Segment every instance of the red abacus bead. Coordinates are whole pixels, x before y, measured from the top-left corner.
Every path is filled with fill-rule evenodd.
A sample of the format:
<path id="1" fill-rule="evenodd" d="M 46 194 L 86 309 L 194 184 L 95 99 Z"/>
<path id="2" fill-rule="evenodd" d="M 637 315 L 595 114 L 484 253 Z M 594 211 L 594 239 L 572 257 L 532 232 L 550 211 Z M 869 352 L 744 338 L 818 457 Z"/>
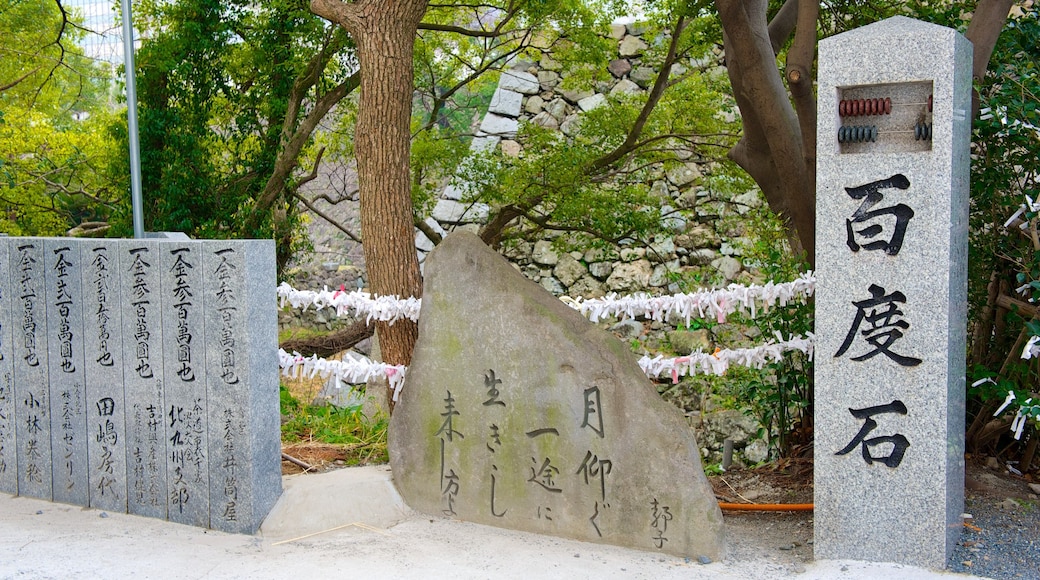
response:
<path id="1" fill-rule="evenodd" d="M 885 114 L 889 114 L 891 113 L 892 105 L 891 98 L 885 98 L 884 103 L 884 112 Z"/>
<path id="2" fill-rule="evenodd" d="M 878 104 L 878 99 L 871 99 L 870 104 L 870 114 L 873 115 L 877 114 Z"/>
<path id="3" fill-rule="evenodd" d="M 842 99 L 839 103 L 839 115 L 842 116 L 846 116 L 846 101 Z"/>
<path id="4" fill-rule="evenodd" d="M 855 102 L 855 114 L 858 116 L 863 114 L 863 104 L 864 104 L 862 99 L 857 99 Z"/>
<path id="5" fill-rule="evenodd" d="M 933 96 L 929 94 L 928 101 L 928 111 L 931 112 L 933 111 Z"/>

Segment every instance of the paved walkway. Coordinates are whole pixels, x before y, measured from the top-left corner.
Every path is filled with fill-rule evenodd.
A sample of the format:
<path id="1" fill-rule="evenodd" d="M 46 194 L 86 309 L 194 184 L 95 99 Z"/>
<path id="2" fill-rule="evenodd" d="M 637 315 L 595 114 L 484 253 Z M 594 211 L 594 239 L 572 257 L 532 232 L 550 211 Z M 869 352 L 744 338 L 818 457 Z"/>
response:
<path id="1" fill-rule="evenodd" d="M 727 560 L 704 565 L 671 556 L 506 530 L 421 515 L 408 510 L 390 485 L 388 467 L 343 469 L 319 475 L 286 477 L 285 492 L 258 536 L 233 535 L 150 519 L 0 494 L 0 578 L 34 579 L 39 578 L 248 578 L 285 580 L 292 578 L 547 579 L 744 579 L 962 579 L 970 577 L 899 566 L 830 561 L 805 564 L 767 556 L 743 561 Z"/>

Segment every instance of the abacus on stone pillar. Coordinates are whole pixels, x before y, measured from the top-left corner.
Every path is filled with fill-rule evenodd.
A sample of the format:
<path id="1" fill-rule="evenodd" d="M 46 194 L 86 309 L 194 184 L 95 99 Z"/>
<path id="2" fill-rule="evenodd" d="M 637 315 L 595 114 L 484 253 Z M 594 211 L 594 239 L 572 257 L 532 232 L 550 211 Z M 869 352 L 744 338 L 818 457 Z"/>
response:
<path id="1" fill-rule="evenodd" d="M 967 224 L 972 45 L 953 30 L 899 16 L 824 40 L 819 48 L 816 228 L 815 467 L 815 556 L 819 559 L 851 559 L 943 568 L 962 530 Z"/>

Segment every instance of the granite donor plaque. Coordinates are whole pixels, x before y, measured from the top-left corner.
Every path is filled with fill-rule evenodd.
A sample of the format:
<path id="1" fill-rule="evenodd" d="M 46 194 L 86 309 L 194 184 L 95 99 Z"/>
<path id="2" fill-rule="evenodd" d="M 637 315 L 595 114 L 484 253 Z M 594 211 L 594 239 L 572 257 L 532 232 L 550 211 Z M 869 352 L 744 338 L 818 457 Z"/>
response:
<path id="1" fill-rule="evenodd" d="M 692 431 L 677 409 L 661 400 L 625 345 L 525 278 L 472 234 L 454 233 L 428 256 L 418 340 L 401 396 L 391 420 L 388 443 L 395 484 L 406 502 L 419 511 L 491 525 L 691 557 L 720 558 L 723 551 L 722 516 L 704 473 Z"/>
<path id="2" fill-rule="evenodd" d="M 255 532 L 281 492 L 274 243 L 270 241 L 98 240 L 64 238 L 0 238 L 0 491 L 241 533 Z"/>
<path id="3" fill-rule="evenodd" d="M 215 529 L 232 532 L 255 533 L 281 493 L 280 419 L 278 395 L 277 316 L 274 244 L 238 241 L 209 242 L 204 246 L 202 263 L 204 269 L 203 314 L 206 331 L 203 343 L 206 359 L 209 467 L 210 525 Z"/>
<path id="4" fill-rule="evenodd" d="M 851 559 L 943 568 L 960 534 L 963 503 L 963 462 L 968 182 L 972 50 L 970 43 L 953 30 L 897 16 L 820 42 L 819 71 L 816 231 L 815 480 L 815 557 L 823 559 Z"/>
<path id="5" fill-rule="evenodd" d="M 17 443 L 17 494 L 51 501 L 53 486 L 51 392 L 48 382 L 48 354 L 46 268 L 43 239 L 12 238 L 5 241 L 11 266 L 7 271 L 12 287 L 12 305 L 10 318 L 17 328 L 13 338 L 13 372 L 15 407 L 15 439 Z"/>
<path id="6" fill-rule="evenodd" d="M 127 494 L 126 401 L 124 393 L 124 359 L 122 349 L 122 323 L 123 309 L 119 281 L 118 255 L 111 242 L 92 240 L 79 242 L 80 252 L 84 314 L 85 355 L 84 359 L 87 406 L 89 507 L 120 512 L 127 512 Z"/>
<path id="7" fill-rule="evenodd" d="M 12 317 L 11 288 L 12 276 L 4 274 L 10 272 L 10 260 L 7 246 L 0 243 L 0 493 L 16 493 L 18 487 L 15 430 L 15 420 L 16 406 L 13 380 Z"/>

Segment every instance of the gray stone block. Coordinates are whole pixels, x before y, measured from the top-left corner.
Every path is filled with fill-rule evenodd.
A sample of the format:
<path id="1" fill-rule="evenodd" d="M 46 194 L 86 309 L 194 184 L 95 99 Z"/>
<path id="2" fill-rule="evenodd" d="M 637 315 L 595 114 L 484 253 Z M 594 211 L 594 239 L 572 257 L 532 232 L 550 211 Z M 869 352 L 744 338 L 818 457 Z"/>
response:
<path id="1" fill-rule="evenodd" d="M 820 44 L 817 148 L 815 434 L 815 557 L 822 559 L 855 559 L 942 568 L 960 533 L 963 501 L 964 368 L 966 305 L 966 262 L 972 45 L 952 30 L 899 16 L 824 40 Z M 841 100 L 892 99 L 889 115 L 842 115 Z M 840 144 L 838 128 L 851 125 L 878 126 L 877 141 Z M 933 124 L 931 141 L 913 140 L 911 131 L 919 118 Z"/>
<path id="2" fill-rule="evenodd" d="M 480 131 L 489 135 L 493 135 L 503 137 L 512 137 L 516 135 L 519 126 L 518 122 L 515 118 L 505 117 L 488 112 L 485 116 L 479 128 Z"/>
<path id="3" fill-rule="evenodd" d="M 395 484 L 408 505 L 423 512 L 503 527 L 692 557 L 721 558 L 723 549 L 721 513 L 703 472 L 694 435 L 677 409 L 662 401 L 626 346 L 523 276 L 473 234 L 457 233 L 448 236 L 428 257 L 419 337 L 401 396 L 391 420 L 388 445 Z"/>
<path id="4" fill-rule="evenodd" d="M 86 410 L 83 352 L 84 345 L 83 326 L 83 299 L 81 289 L 82 265 L 77 241 L 64 238 L 43 239 L 46 292 L 48 364 L 51 414 L 53 501 L 85 506 L 88 502 L 88 476 Z"/>
<path id="5" fill-rule="evenodd" d="M 498 88 L 493 95 L 488 110 L 488 112 L 515 118 L 520 114 L 522 103 L 523 95 L 519 92 Z"/>
<path id="6" fill-rule="evenodd" d="M 18 494 L 18 485 L 15 428 L 16 407 L 13 376 L 12 309 L 11 295 L 13 278 L 9 254 L 10 240 L 0 238 L 0 493 Z"/>
<path id="7" fill-rule="evenodd" d="M 269 240 L 245 241 L 209 241 L 205 246 L 203 264 L 206 280 L 204 311 L 207 390 L 209 397 L 210 527 L 228 532 L 255 533 L 281 492 L 278 369 L 277 364 L 277 317 L 274 242 Z"/>
<path id="8" fill-rule="evenodd" d="M 169 520 L 199 527 L 210 527 L 208 423 L 206 380 L 206 359 L 204 347 L 203 297 L 206 289 L 203 272 L 204 242 L 167 241 L 159 244 L 162 331 L 162 354 L 165 391 L 164 421 L 166 428 L 167 507 Z"/>
<path id="9" fill-rule="evenodd" d="M 88 476 L 89 484 L 88 505 L 93 508 L 118 512 L 127 512 L 127 435 L 125 415 L 123 337 L 122 319 L 123 307 L 120 290 L 119 249 L 125 242 L 106 240 L 83 240 L 79 242 L 82 278 L 81 282 L 84 306 L 83 335 L 85 339 L 84 356 L 84 377 L 86 388 Z"/>
<path id="10" fill-rule="evenodd" d="M 126 418 L 128 506 L 129 513 L 163 519 L 167 516 L 166 423 L 164 419 L 165 393 L 163 374 L 160 270 L 161 260 L 158 241 L 124 240 L 116 246 L 119 260 L 122 337 Z"/>
<path id="11" fill-rule="evenodd" d="M 536 76 L 526 72 L 513 70 L 504 71 L 501 75 L 498 87 L 501 90 L 508 90 L 513 91 L 527 95 L 537 94 L 540 90 L 540 86 Z"/>
<path id="12" fill-rule="evenodd" d="M 46 282 L 45 278 L 46 264 L 42 239 L 24 238 L 10 238 L 9 253 L 12 288 L 12 319 L 20 322 L 18 333 L 13 336 L 14 345 L 13 372 L 16 409 L 15 413 L 17 450 L 18 495 L 48 500 L 52 500 L 52 441 L 50 391 L 48 383 L 47 315 Z"/>

